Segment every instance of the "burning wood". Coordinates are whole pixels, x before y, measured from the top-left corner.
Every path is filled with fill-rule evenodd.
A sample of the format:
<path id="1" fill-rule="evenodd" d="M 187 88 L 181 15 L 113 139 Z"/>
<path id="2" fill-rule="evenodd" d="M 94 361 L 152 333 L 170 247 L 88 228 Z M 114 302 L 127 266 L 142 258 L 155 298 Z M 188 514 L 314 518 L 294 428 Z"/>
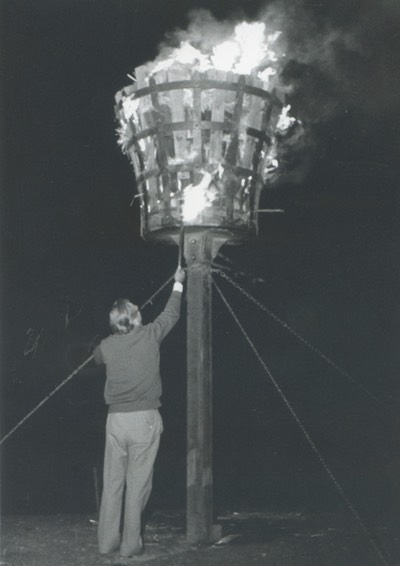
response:
<path id="1" fill-rule="evenodd" d="M 169 56 L 148 65 L 149 75 L 168 69 L 178 64 L 195 66 L 198 71 L 203 72 L 213 69 L 227 72 L 231 71 L 237 74 L 256 74 L 263 82 L 268 82 L 277 73 L 274 64 L 279 60 L 271 45 L 282 35 L 280 31 L 267 35 L 265 23 L 261 22 L 248 23 L 242 22 L 235 27 L 231 38 L 220 43 L 213 47 L 211 52 L 205 53 L 194 47 L 187 41 L 182 41 L 180 47 L 173 50 Z"/>
<path id="2" fill-rule="evenodd" d="M 284 104 L 284 96 L 279 94 L 276 85 L 278 58 L 272 46 L 280 36 L 280 32 L 267 34 L 265 24 L 261 22 L 250 23 L 244 22 L 235 27 L 232 36 L 205 52 L 184 41 L 167 56 L 135 69 L 136 82 L 116 94 L 116 111 L 119 122 L 118 136 L 121 149 L 129 155 L 135 171 L 142 211 L 142 231 L 146 236 L 153 232 L 173 230 L 181 225 L 219 227 L 241 232 L 255 231 L 257 227 L 256 211 L 262 188 L 271 173 L 279 168 L 276 136 L 290 129 L 297 120 L 289 115 L 290 106 Z"/>

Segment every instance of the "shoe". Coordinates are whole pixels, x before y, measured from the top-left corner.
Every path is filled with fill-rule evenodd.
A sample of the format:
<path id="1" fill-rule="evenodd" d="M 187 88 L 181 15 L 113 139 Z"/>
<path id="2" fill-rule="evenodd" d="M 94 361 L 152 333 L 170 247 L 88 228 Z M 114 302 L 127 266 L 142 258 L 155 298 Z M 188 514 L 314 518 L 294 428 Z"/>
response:
<path id="1" fill-rule="evenodd" d="M 119 544 L 113 547 L 109 550 L 102 552 L 104 551 L 99 552 L 100 556 L 105 556 L 115 554 L 119 549 Z"/>
<path id="2" fill-rule="evenodd" d="M 127 554 L 126 555 L 121 553 L 120 556 L 122 559 L 126 559 L 134 556 L 138 556 L 142 555 L 145 551 L 144 545 L 142 537 L 140 537 L 139 542 L 139 546 L 138 546 L 132 551 Z"/>
<path id="3" fill-rule="evenodd" d="M 143 554 L 144 553 L 144 549 L 143 547 L 135 551 L 128 556 L 120 555 L 120 556 L 114 563 L 113 561 L 113 566 L 128 566 L 133 564 L 133 560 L 135 556 L 138 556 Z"/>
<path id="4" fill-rule="evenodd" d="M 128 555 L 120 555 L 121 559 L 128 559 L 134 556 L 139 556 L 143 554 L 144 554 L 144 546 L 139 547 L 141 548 L 136 549 Z"/>

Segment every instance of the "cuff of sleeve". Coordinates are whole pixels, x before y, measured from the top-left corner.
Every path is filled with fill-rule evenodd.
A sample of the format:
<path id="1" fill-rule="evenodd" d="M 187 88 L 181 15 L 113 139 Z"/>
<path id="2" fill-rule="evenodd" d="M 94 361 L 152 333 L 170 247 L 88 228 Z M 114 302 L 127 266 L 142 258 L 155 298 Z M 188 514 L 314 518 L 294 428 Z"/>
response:
<path id="1" fill-rule="evenodd" d="M 183 284 L 179 282 L 175 282 L 173 286 L 173 291 L 177 291 L 181 293 L 183 292 Z"/>

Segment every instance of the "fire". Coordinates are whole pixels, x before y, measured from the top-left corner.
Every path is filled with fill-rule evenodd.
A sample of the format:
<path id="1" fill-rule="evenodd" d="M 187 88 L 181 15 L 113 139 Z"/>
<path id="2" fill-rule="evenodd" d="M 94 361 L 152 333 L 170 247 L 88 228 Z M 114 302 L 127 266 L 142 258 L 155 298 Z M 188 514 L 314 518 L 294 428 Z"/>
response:
<path id="1" fill-rule="evenodd" d="M 243 22 L 235 27 L 233 39 L 222 43 L 214 47 L 211 60 L 215 68 L 219 70 L 232 71 L 241 74 L 248 74 L 265 61 L 266 57 L 273 59 L 273 56 L 269 57 L 271 52 L 269 48 L 268 39 L 265 42 L 265 24 L 261 22 L 251 23 Z"/>
<path id="2" fill-rule="evenodd" d="M 213 191 L 213 177 L 211 173 L 205 172 L 203 177 L 199 184 L 195 185 L 191 184 L 186 187 L 183 192 L 182 218 L 184 223 L 192 223 L 206 207 L 211 205 L 216 196 L 215 186 Z"/>
<path id="3" fill-rule="evenodd" d="M 160 171 L 168 171 L 171 180 L 170 193 L 176 195 L 169 205 L 175 211 L 179 210 L 179 220 L 189 225 L 201 221 L 203 213 L 209 208 L 208 220 L 212 215 L 212 206 L 230 206 L 230 214 L 246 218 L 250 191 L 259 191 L 258 184 L 275 178 L 280 169 L 279 143 L 293 131 L 293 125 L 301 123 L 290 114 L 291 105 L 284 105 L 284 89 L 280 90 L 279 73 L 284 56 L 281 31 L 269 31 L 265 22 L 242 22 L 233 27 L 230 34 L 211 47 L 202 45 L 198 33 L 196 41 L 183 40 L 178 47 L 162 53 L 156 60 L 140 67 L 137 76 L 137 84 L 121 96 L 118 114 L 120 125 L 117 131 L 121 148 L 130 155 L 137 175 L 150 171 L 160 179 L 151 187 L 159 186 L 146 202 L 149 210 L 156 213 L 162 208 L 164 178 Z M 228 87 L 217 93 L 220 86 L 200 87 L 201 93 L 195 101 L 195 89 L 190 85 L 195 70 L 205 81 L 226 82 Z M 150 86 L 152 76 L 156 85 L 177 81 L 187 81 L 188 86 L 157 89 L 157 95 L 149 95 L 143 91 Z M 244 83 L 246 87 L 238 112 L 236 108 L 239 77 L 233 78 L 230 73 L 247 77 Z M 161 134 L 160 138 L 168 141 L 163 149 L 155 133 L 164 119 L 171 127 L 172 134 Z M 257 93 L 264 90 L 271 94 L 271 110 L 267 125 L 261 120 L 268 98 Z M 260 162 L 256 171 L 251 155 L 259 150 Z M 193 180 L 199 171 L 198 166 L 203 167 L 201 180 Z M 174 128 L 174 123 L 182 123 L 182 128 Z M 142 91 L 136 98 L 135 89 Z M 146 135 L 136 136 L 143 132 L 151 132 Z M 197 122 L 197 135 L 193 130 Z"/>
<path id="4" fill-rule="evenodd" d="M 201 72 L 211 69 L 226 71 L 231 71 L 238 74 L 251 74 L 256 70 L 257 77 L 268 83 L 276 73 L 275 64 L 280 60 L 272 46 L 281 35 L 280 30 L 271 34 L 266 34 L 266 26 L 264 22 L 243 22 L 236 25 L 230 39 L 224 41 L 213 47 L 211 51 L 204 52 L 194 47 L 187 41 L 182 41 L 179 47 L 174 49 L 168 57 L 164 57 L 153 64 L 149 74 L 154 74 L 163 70 L 167 70 L 177 64 L 194 66 Z"/>
<path id="5" fill-rule="evenodd" d="M 174 49 L 168 58 L 159 61 L 151 70 L 151 74 L 154 74 L 160 71 L 167 70 L 176 64 L 189 65 L 196 65 L 202 72 L 212 67 L 211 64 L 207 56 L 205 55 L 199 50 L 195 48 L 187 41 L 183 41 L 179 48 Z"/>
<path id="6" fill-rule="evenodd" d="M 284 131 L 289 129 L 291 125 L 293 125 L 297 120 L 293 117 L 289 115 L 289 112 L 291 108 L 291 105 L 286 105 L 288 106 L 284 106 L 280 115 L 276 126 L 278 130 Z"/>

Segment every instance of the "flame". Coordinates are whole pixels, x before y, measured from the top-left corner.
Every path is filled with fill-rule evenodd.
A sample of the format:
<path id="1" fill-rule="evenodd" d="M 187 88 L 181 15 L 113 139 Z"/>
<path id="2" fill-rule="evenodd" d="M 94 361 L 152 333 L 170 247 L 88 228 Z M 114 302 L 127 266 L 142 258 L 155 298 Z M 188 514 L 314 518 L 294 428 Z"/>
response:
<path id="1" fill-rule="evenodd" d="M 215 68 L 219 70 L 225 71 L 229 71 L 233 69 L 236 61 L 240 55 L 240 48 L 235 42 L 231 41 L 226 41 L 214 47 L 213 51 L 213 55 L 211 57 L 211 61 Z"/>
<path id="2" fill-rule="evenodd" d="M 275 53 L 269 49 L 268 38 L 273 42 L 279 37 L 280 33 L 269 36 L 265 41 L 265 31 L 266 27 L 264 23 L 260 22 L 250 23 L 244 22 L 237 25 L 234 30 L 234 37 L 230 40 L 224 42 L 214 47 L 211 57 L 211 61 L 214 67 L 219 70 L 229 71 L 233 71 L 240 74 L 249 74 L 264 61 L 267 56 L 272 60 L 276 60 Z"/>
<path id="3" fill-rule="evenodd" d="M 174 49 L 168 58 L 159 61 L 152 70 L 152 75 L 163 70 L 167 70 L 178 63 L 184 65 L 197 65 L 202 72 L 212 67 L 211 63 L 208 57 L 199 50 L 195 48 L 187 41 L 182 41 L 180 47 Z"/>
<path id="4" fill-rule="evenodd" d="M 139 107 L 139 100 L 131 98 L 125 98 L 122 103 L 123 111 L 125 117 L 127 121 L 132 118 L 136 119 L 137 115 L 137 111 Z"/>
<path id="5" fill-rule="evenodd" d="M 191 184 L 186 187 L 183 192 L 182 216 L 183 222 L 189 223 L 195 220 L 198 215 L 208 206 L 210 206 L 216 197 L 216 191 L 214 186 L 213 188 L 213 176 L 210 172 L 205 172 L 201 181 L 196 185 Z"/>
<path id="6" fill-rule="evenodd" d="M 240 56 L 233 70 L 238 73 L 243 74 L 251 73 L 252 70 L 260 65 L 267 55 L 268 49 L 268 43 L 265 43 L 265 24 L 261 22 L 258 22 L 251 24 L 244 22 L 235 26 L 235 38 L 240 50 Z"/>
<path id="7" fill-rule="evenodd" d="M 289 116 L 289 112 L 291 108 L 291 104 L 283 107 L 282 111 L 278 119 L 278 121 L 276 125 L 277 129 L 284 131 L 290 128 L 290 126 L 297 122 L 297 120 L 295 117 Z"/>
<path id="8" fill-rule="evenodd" d="M 211 69 L 256 77 L 263 81 L 263 89 L 271 91 L 278 86 L 279 71 L 284 56 L 281 47 L 273 48 L 281 35 L 281 31 L 268 32 L 266 24 L 262 22 L 241 22 L 235 26 L 228 37 L 211 48 L 196 47 L 188 40 L 182 41 L 178 47 L 169 51 L 167 56 L 164 51 L 156 61 L 148 63 L 141 68 L 141 85 L 152 75 L 182 66 L 194 71 L 206 72 Z M 219 181 L 227 174 L 221 163 L 216 171 L 212 173 L 204 171 L 201 181 L 197 184 L 190 184 L 182 189 L 178 180 L 178 194 L 181 204 L 182 222 L 189 224 L 194 222 L 204 210 L 211 206 L 221 192 Z M 153 127 L 154 113 L 151 97 L 135 98 L 134 94 L 125 96 L 122 102 L 122 110 L 120 114 L 119 142 L 123 150 L 127 148 L 133 131 Z M 280 139 L 290 136 L 293 130 L 292 125 L 302 123 L 290 115 L 291 105 L 285 105 L 278 117 L 279 109 L 272 119 L 272 128 L 269 133 L 270 143 L 262 152 L 264 180 L 270 179 L 280 170 L 282 165 L 279 150 Z M 181 135 L 188 148 L 181 147 L 177 155 L 168 155 L 168 165 L 178 165 L 198 160 L 198 152 L 192 149 L 192 131 Z M 186 114 L 189 115 L 193 106 L 193 91 L 185 87 L 182 101 Z M 201 99 L 202 111 L 210 110 L 214 100 L 209 91 L 203 90 Z M 141 138 L 138 143 L 146 160 L 146 152 L 151 155 L 155 148 Z M 166 107 L 170 105 L 169 92 L 159 92 L 159 102 Z M 227 146 L 230 142 L 230 134 L 224 134 L 224 142 Z M 225 101 L 225 113 L 229 104 L 233 106 L 233 101 Z M 242 180 L 243 194 L 249 189 Z M 207 154 L 207 143 L 203 141 L 203 149 Z M 139 172 L 139 164 L 135 167 Z M 199 47 L 199 41 L 194 44 Z M 284 86 L 279 92 L 284 92 Z"/>
<path id="9" fill-rule="evenodd" d="M 239 74 L 249 74 L 255 71 L 258 77 L 266 83 L 277 73 L 274 66 L 279 59 L 272 46 L 281 35 L 280 30 L 270 34 L 266 34 L 266 24 L 262 22 L 242 22 L 236 25 L 230 38 L 214 46 L 211 52 L 205 52 L 192 46 L 189 41 L 182 41 L 179 47 L 172 50 L 168 57 L 164 57 L 152 64 L 150 75 L 163 70 L 167 70 L 174 65 L 178 64 L 195 66 L 197 70 L 203 72 L 210 69 L 215 69 L 223 71 L 232 71 Z"/>

